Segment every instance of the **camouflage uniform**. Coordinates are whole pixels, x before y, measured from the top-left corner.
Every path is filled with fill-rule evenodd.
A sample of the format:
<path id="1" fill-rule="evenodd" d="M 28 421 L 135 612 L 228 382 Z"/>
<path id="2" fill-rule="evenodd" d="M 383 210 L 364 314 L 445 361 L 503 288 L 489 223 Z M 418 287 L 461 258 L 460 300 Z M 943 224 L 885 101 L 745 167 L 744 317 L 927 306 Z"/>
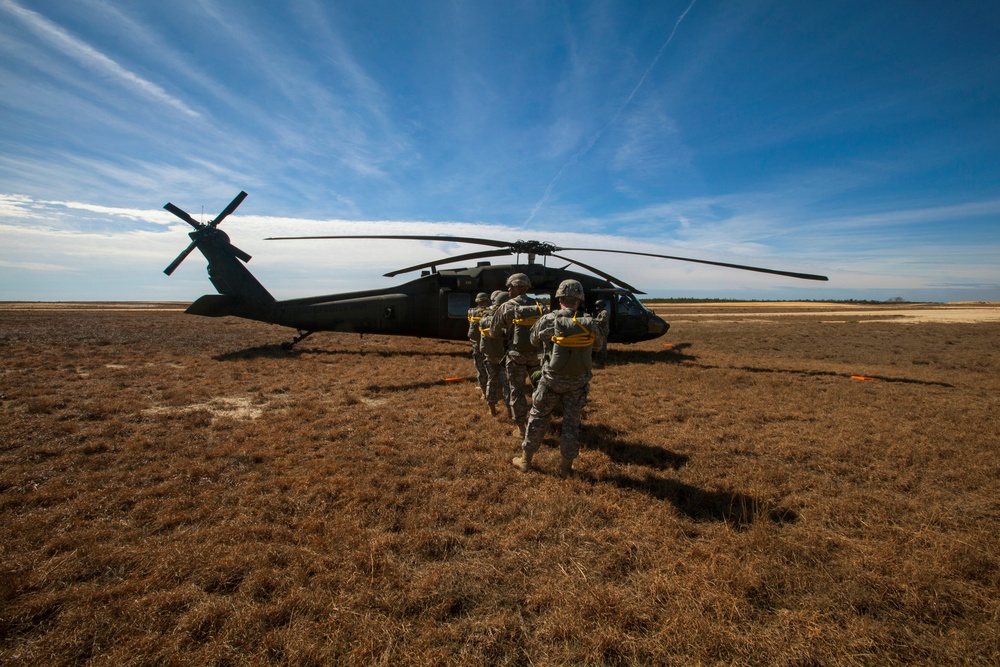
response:
<path id="1" fill-rule="evenodd" d="M 508 401 L 509 391 L 506 374 L 503 368 L 503 364 L 506 352 L 504 338 L 495 338 L 489 335 L 497 307 L 504 302 L 507 296 L 503 291 L 495 291 L 492 296 L 493 308 L 486 309 L 478 323 L 481 334 L 480 349 L 483 356 L 487 379 L 485 395 L 485 400 L 492 413 L 496 414 L 496 405 L 502 398 L 506 406 Z"/>
<path id="2" fill-rule="evenodd" d="M 469 326 L 467 335 L 472 344 L 472 355 L 477 374 L 477 383 L 485 399 L 487 387 L 487 373 L 485 365 L 485 359 L 481 347 L 481 333 L 479 327 L 480 318 L 489 308 L 489 295 L 480 292 L 476 297 L 476 306 L 468 310 L 468 316 Z"/>
<path id="3" fill-rule="evenodd" d="M 539 367 L 539 348 L 530 341 L 530 328 L 544 312 L 543 307 L 534 298 L 524 294 L 511 299 L 500 307 L 494 317 L 490 335 L 494 337 L 504 337 L 507 342 L 506 374 L 510 391 L 509 405 L 513 419 L 523 431 L 527 423 L 528 411 L 526 381 L 533 371 Z M 508 280 L 508 284 L 524 284 L 530 286 L 527 276 L 523 274 L 514 274 Z"/>
<path id="4" fill-rule="evenodd" d="M 563 418 L 560 445 L 564 475 L 568 475 L 573 461 L 578 455 L 582 411 L 586 403 L 592 372 L 591 354 L 593 350 L 600 350 L 607 339 L 606 311 L 596 317 L 568 308 L 562 308 L 541 317 L 531 329 L 531 341 L 544 349 L 541 378 L 532 398 L 532 406 L 522 447 L 524 459 L 514 459 L 514 464 L 523 470 L 527 470 L 533 455 L 540 447 L 554 409 L 561 404 L 563 409 Z M 583 295 L 583 288 L 577 283 L 580 299 Z"/>

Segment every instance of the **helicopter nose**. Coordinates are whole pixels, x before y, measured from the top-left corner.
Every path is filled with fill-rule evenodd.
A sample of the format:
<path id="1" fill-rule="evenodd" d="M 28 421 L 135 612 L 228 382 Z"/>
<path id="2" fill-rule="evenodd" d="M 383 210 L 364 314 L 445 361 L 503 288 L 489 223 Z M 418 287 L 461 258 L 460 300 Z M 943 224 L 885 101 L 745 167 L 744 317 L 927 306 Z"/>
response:
<path id="1" fill-rule="evenodd" d="M 651 337 L 658 337 L 664 335 L 668 330 L 670 325 L 664 320 L 658 316 L 652 313 L 650 313 L 648 324 L 648 331 Z"/>

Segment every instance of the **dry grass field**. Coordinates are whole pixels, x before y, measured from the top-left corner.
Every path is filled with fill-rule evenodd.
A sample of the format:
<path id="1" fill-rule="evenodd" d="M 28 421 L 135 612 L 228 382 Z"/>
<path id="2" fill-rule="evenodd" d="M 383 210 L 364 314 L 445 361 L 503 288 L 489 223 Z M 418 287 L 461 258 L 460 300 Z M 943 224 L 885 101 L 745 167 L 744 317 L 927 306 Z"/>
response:
<path id="1" fill-rule="evenodd" d="M 555 435 L 538 454 L 539 471 L 523 475 L 508 463 L 518 444 L 510 421 L 491 418 L 472 383 L 444 380 L 472 375 L 465 343 L 319 333 L 288 353 L 278 346 L 294 332 L 257 323 L 187 316 L 171 305 L 0 305 L 0 663 L 8 665 L 933 665 L 1000 665 L 1000 323 L 995 306 L 953 321 L 909 304 L 895 310 L 816 305 L 657 306 L 673 327 L 665 338 L 634 346 L 613 346 L 593 382 L 577 476 L 560 481 Z"/>

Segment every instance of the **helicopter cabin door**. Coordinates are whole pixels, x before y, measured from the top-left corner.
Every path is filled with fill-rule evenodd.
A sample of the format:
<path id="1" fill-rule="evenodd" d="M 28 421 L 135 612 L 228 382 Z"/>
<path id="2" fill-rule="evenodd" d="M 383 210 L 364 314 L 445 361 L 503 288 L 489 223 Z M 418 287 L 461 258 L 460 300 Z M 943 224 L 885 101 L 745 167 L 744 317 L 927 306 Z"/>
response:
<path id="1" fill-rule="evenodd" d="M 440 311 L 442 315 L 439 322 L 439 337 L 446 339 L 462 339 L 466 337 L 469 325 L 468 318 L 468 312 L 472 305 L 472 295 L 466 292 L 454 291 L 446 288 L 440 290 Z"/>

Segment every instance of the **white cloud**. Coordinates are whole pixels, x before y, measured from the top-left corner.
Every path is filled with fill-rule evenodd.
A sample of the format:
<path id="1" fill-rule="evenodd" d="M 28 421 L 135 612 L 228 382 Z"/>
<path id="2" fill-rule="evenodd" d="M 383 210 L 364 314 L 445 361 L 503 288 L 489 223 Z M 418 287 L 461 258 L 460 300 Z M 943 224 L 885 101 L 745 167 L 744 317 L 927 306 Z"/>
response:
<path id="1" fill-rule="evenodd" d="M 0 194 L 0 218 L 12 218 L 34 220 L 44 218 L 36 209 L 33 200 L 29 197 L 21 195 Z"/>
<path id="2" fill-rule="evenodd" d="M 21 262 L 9 261 L 0 259 L 0 267 L 19 269 L 30 271 L 67 271 L 71 269 L 64 265 L 60 265 L 37 262 Z"/>
<path id="3" fill-rule="evenodd" d="M 177 218 L 165 210 L 153 210 L 102 206 L 77 202 L 59 201 L 42 201 L 38 203 L 48 206 L 62 207 L 71 211 L 76 210 L 135 220 L 141 220 L 164 225 L 172 225 L 176 223 Z"/>

